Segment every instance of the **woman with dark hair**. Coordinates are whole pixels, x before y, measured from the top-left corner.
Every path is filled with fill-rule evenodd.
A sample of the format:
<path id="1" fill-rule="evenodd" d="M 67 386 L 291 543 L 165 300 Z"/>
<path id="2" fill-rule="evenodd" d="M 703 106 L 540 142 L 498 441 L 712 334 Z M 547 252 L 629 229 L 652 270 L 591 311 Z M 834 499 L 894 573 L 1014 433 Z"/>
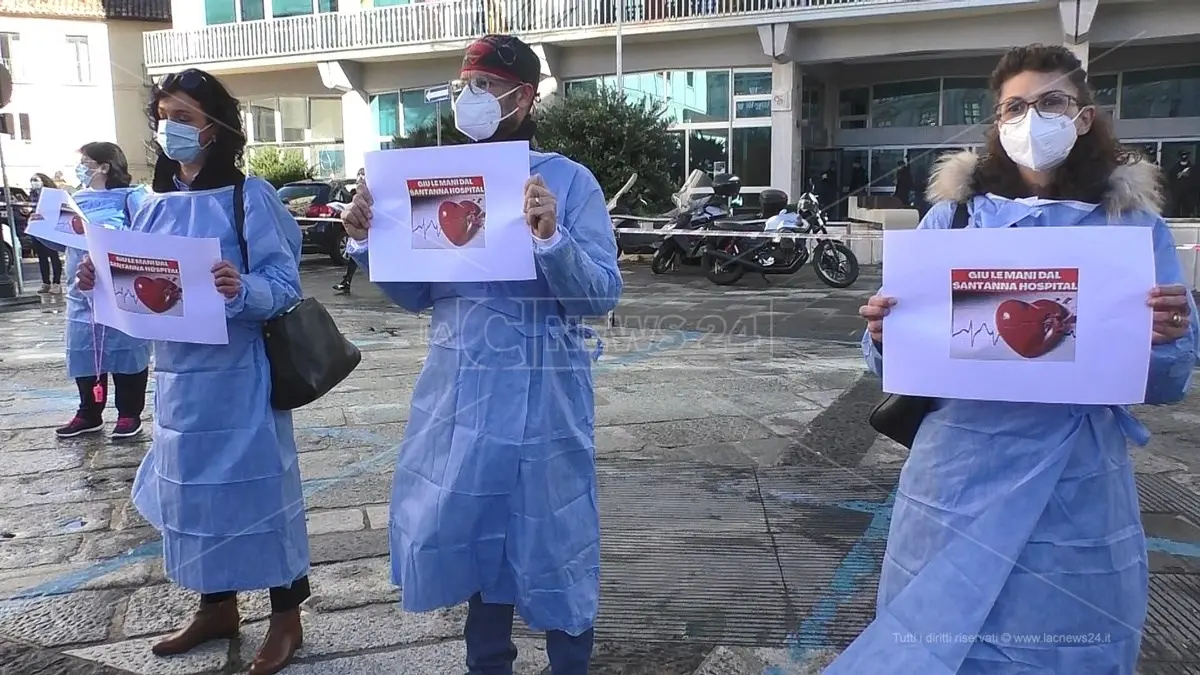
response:
<path id="1" fill-rule="evenodd" d="M 39 239 L 33 238 L 32 244 L 38 259 L 39 270 L 42 281 L 39 293 L 43 294 L 62 295 L 61 283 L 63 264 L 58 252 Z M 55 189 L 59 187 L 53 179 L 42 173 L 35 173 L 30 180 L 30 201 L 36 205 L 43 188 Z"/>
<path id="2" fill-rule="evenodd" d="M 201 594 L 199 608 L 189 624 L 152 647 L 156 655 L 182 654 L 210 640 L 233 638 L 240 629 L 236 592 L 270 588 L 272 613 L 266 638 L 249 670 L 252 675 L 270 675 L 286 667 L 303 641 L 299 606 L 309 595 L 309 554 L 304 507 L 291 412 L 272 410 L 270 368 L 263 341 L 263 323 L 301 301 L 298 262 L 302 237 L 298 227 L 265 179 L 244 176 L 238 167 L 245 145 L 238 102 L 214 76 L 191 68 L 165 78 L 153 88 L 148 112 L 159 150 L 151 195 L 135 217 L 134 231 L 220 239 L 223 260 L 213 267 L 214 283 L 226 300 L 229 342 L 220 346 L 167 342 L 156 343 L 156 399 L 154 441 L 137 474 L 132 495 L 139 512 L 163 534 L 166 575 L 176 583 Z M 79 272 L 89 288 L 94 282 L 94 268 L 88 263 Z M 243 210 L 244 243 L 239 236 L 238 199 Z"/>
<path id="3" fill-rule="evenodd" d="M 1125 407 L 937 399 L 922 422 L 900 477 L 879 586 L 876 619 L 825 673 L 919 673 L 923 675 L 985 673 L 1134 673 L 1147 606 L 1148 563 L 1129 444 L 1145 445 L 1150 433 Z M 1098 112 L 1081 62 L 1065 47 L 1037 45 L 1013 49 L 1003 57 L 990 79 L 998 104 L 984 155 L 958 154 L 940 160 L 929 186 L 929 201 L 937 203 L 919 225 L 923 229 L 1106 226 L 1143 227 L 1152 229 L 1157 286 L 1147 292 L 1153 320 L 1146 328 L 1153 345 L 1144 401 L 1148 404 L 1177 404 L 1188 391 L 1198 340 L 1194 304 L 1185 286 L 1172 235 L 1159 213 L 1162 205 L 1158 167 L 1119 148 L 1109 118 Z M 863 344 L 870 369 L 883 373 L 884 316 L 904 309 L 905 298 L 874 297 L 859 311 L 868 322 Z"/>
<path id="4" fill-rule="evenodd" d="M 87 251 L 67 247 L 66 252 L 66 271 L 69 284 L 67 295 L 66 358 L 68 375 L 75 379 L 80 396 L 80 406 L 72 421 L 55 431 L 59 437 L 68 438 L 101 431 L 104 427 L 102 414 L 106 404 L 108 388 L 108 373 L 112 374 L 118 418 L 112 434 L 113 438 L 131 438 L 141 433 L 150 358 L 150 344 L 95 322 L 90 299 L 74 280 L 76 270 Z M 131 187 L 126 157 L 120 147 L 112 143 L 95 142 L 82 146 L 76 172 L 82 188 L 73 197 L 92 226 L 101 226 L 124 230 L 130 228 L 133 214 L 146 196 L 144 188 Z"/>

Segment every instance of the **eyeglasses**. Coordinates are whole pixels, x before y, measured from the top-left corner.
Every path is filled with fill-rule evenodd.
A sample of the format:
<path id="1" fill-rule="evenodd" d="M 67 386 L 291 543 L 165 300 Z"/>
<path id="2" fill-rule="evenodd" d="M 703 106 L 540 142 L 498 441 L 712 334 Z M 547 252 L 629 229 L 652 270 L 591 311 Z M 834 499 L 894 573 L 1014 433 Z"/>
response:
<path id="1" fill-rule="evenodd" d="M 1030 108 L 1035 109 L 1038 114 L 1046 119 L 1066 114 L 1072 105 L 1079 103 L 1077 98 L 1060 91 L 1051 91 L 1043 94 L 1032 101 L 1013 97 L 1002 102 L 997 107 L 995 113 L 1000 122 L 1005 124 L 1018 122 L 1024 119 Z"/>
<path id="2" fill-rule="evenodd" d="M 195 69 L 188 69 L 177 73 L 173 73 L 165 76 L 159 84 L 159 90 L 177 89 L 185 91 L 195 91 L 207 83 L 208 79 L 204 73 Z"/>
<path id="3" fill-rule="evenodd" d="M 520 85 L 484 75 L 476 75 L 466 79 L 459 79 L 451 82 L 452 91 L 455 95 L 468 88 L 473 94 L 481 94 L 494 91 L 493 87 L 506 90 Z"/>

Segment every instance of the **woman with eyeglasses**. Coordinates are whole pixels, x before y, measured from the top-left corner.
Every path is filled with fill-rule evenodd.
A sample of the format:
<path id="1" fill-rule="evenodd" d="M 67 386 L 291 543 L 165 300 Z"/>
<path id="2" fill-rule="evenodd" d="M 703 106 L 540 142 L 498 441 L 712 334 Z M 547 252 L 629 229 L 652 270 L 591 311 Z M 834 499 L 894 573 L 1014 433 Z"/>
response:
<path id="1" fill-rule="evenodd" d="M 37 238 L 32 238 L 32 246 L 38 259 L 39 271 L 42 282 L 39 294 L 62 295 L 61 281 L 63 270 L 63 262 L 59 252 Z M 35 173 L 30 180 L 30 202 L 36 206 L 43 188 L 57 189 L 58 187 L 54 180 L 42 173 Z"/>
<path id="2" fill-rule="evenodd" d="M 55 431 L 60 438 L 70 438 L 102 431 L 104 427 L 103 412 L 107 401 L 109 372 L 112 378 L 118 417 L 111 436 L 115 439 L 131 438 L 141 434 L 151 350 L 148 342 L 130 337 L 113 328 L 96 324 L 90 299 L 74 280 L 76 270 L 87 251 L 66 247 L 66 273 L 69 284 L 67 294 L 66 361 L 69 376 L 76 381 L 80 397 L 80 406 L 71 421 Z M 106 142 L 93 142 L 82 146 L 76 172 L 82 188 L 72 196 L 91 224 L 118 229 L 129 229 L 132 217 L 146 196 L 144 187 L 132 187 L 126 156 L 119 146 Z M 44 243 L 57 250 L 58 244 Z"/>
<path id="3" fill-rule="evenodd" d="M 1128 444 L 1145 445 L 1150 433 L 1125 407 L 939 399 L 922 422 L 900 477 L 880 581 L 876 619 L 825 673 L 852 674 L 1099 673 L 1133 675 L 1148 601 L 1147 549 Z M 1098 110 L 1082 64 L 1066 47 L 1033 45 L 1010 50 L 990 77 L 998 104 L 983 156 L 962 152 L 939 161 L 927 192 L 935 205 L 919 226 L 924 229 L 1107 226 L 1143 227 L 1152 229 L 1157 283 L 1146 300 L 1153 310 L 1151 363 L 1146 384 L 1146 404 L 1172 404 L 1185 398 L 1196 357 L 1198 331 L 1171 233 L 1159 213 L 1163 203 L 1158 167 L 1120 148 L 1108 116 Z M 860 312 L 868 323 L 863 345 L 870 368 L 880 374 L 886 361 L 883 319 L 890 311 L 903 311 L 905 299 L 873 296 Z"/>
<path id="4" fill-rule="evenodd" d="M 238 167 L 245 145 L 239 103 L 214 77 L 195 69 L 167 77 L 153 88 L 148 112 L 159 150 L 153 181 L 154 192 L 134 217 L 134 231 L 219 239 L 223 258 L 212 269 L 216 289 L 226 298 L 229 343 L 218 346 L 169 342 L 156 342 L 156 404 L 153 446 L 138 470 L 132 497 L 140 513 L 162 533 L 166 573 L 177 584 L 201 594 L 197 613 L 185 627 L 152 646 L 155 655 L 183 654 L 210 640 L 233 638 L 240 630 L 236 592 L 269 588 L 272 610 L 268 633 L 249 670 L 252 675 L 270 675 L 286 667 L 303 641 L 299 606 L 309 595 L 309 555 L 303 497 L 290 412 L 272 410 L 270 368 L 263 342 L 263 323 L 301 300 L 299 268 L 301 233 L 267 181 L 243 175 Z M 242 190 L 246 260 L 236 231 L 235 200 Z M 94 286 L 94 267 L 81 264 L 80 286 Z"/>

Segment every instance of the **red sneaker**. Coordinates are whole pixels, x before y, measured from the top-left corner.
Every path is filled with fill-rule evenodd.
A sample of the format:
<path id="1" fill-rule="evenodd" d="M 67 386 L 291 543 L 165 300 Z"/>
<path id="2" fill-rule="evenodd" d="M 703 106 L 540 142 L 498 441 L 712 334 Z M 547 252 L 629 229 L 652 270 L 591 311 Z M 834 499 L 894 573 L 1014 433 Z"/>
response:
<path id="1" fill-rule="evenodd" d="M 117 422 L 111 435 L 115 439 L 119 439 L 135 437 L 141 433 L 143 429 L 141 418 L 129 417 L 120 417 Z"/>
<path id="2" fill-rule="evenodd" d="M 103 430 L 104 424 L 102 420 L 89 420 L 77 415 L 66 425 L 57 429 L 55 433 L 60 438 L 71 438 L 86 434 L 99 432 Z"/>

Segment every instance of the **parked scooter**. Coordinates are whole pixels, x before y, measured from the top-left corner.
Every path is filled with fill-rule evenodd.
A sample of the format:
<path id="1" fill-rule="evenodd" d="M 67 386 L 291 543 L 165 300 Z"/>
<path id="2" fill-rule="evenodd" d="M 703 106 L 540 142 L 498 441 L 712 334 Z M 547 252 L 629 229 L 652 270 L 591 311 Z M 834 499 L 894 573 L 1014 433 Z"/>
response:
<path id="1" fill-rule="evenodd" d="M 624 228 L 638 228 L 640 224 L 637 218 L 631 217 L 633 212 L 629 202 L 629 192 L 637 180 L 638 175 L 635 171 L 627 181 L 613 196 L 606 204 L 614 229 L 614 235 L 617 243 L 618 255 L 644 253 L 653 253 L 653 247 L 648 243 L 644 246 L 639 246 L 637 242 L 631 242 L 630 237 L 639 237 L 643 235 L 633 235 L 615 231 Z M 638 199 L 639 204 L 645 205 L 645 199 Z"/>
<path id="2" fill-rule="evenodd" d="M 740 179 L 735 175 L 724 173 L 709 178 L 707 174 L 698 170 L 693 172 L 681 191 L 675 195 L 675 200 L 680 206 L 670 221 L 661 229 L 673 232 L 659 241 L 651 266 L 652 273 L 662 274 L 674 269 L 677 264 L 690 265 L 701 265 L 710 239 L 702 236 L 687 236 L 685 232 L 712 229 L 715 222 L 730 217 L 729 202 L 740 194 Z M 711 187 L 713 194 L 691 197 L 694 188 Z"/>
<path id="3" fill-rule="evenodd" d="M 707 279 L 718 285 L 733 285 L 749 270 L 763 275 L 774 274 L 795 274 L 812 256 L 815 274 L 826 284 L 835 288 L 847 288 L 858 279 L 859 266 L 856 256 L 847 244 L 836 239 L 816 238 L 801 239 L 777 236 L 773 237 L 730 237 L 717 240 L 706 250 L 704 262 Z M 828 234 L 826 217 L 810 182 L 809 189 L 794 206 L 787 204 L 787 194 L 779 190 L 766 190 L 761 195 L 763 214 L 775 212 L 765 223 L 745 224 L 726 222 L 720 225 L 721 229 L 755 232 L 770 232 L 818 235 Z"/>

